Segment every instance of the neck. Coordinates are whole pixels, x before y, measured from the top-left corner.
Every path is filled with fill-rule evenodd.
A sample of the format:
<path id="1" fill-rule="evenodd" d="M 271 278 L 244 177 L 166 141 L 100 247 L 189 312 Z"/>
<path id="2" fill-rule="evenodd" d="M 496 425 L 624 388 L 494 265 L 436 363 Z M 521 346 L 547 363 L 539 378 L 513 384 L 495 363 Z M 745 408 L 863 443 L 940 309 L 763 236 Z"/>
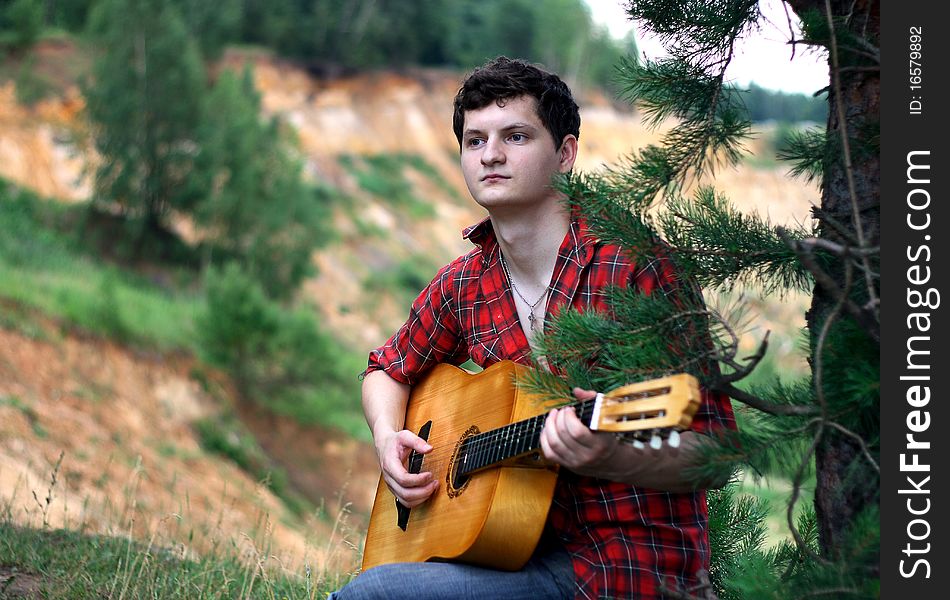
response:
<path id="1" fill-rule="evenodd" d="M 533 282 L 543 286 L 549 282 L 556 260 L 558 250 L 570 224 L 570 213 L 561 200 L 541 206 L 507 212 L 491 211 L 492 225 L 501 250 L 513 275 L 520 281 Z"/>

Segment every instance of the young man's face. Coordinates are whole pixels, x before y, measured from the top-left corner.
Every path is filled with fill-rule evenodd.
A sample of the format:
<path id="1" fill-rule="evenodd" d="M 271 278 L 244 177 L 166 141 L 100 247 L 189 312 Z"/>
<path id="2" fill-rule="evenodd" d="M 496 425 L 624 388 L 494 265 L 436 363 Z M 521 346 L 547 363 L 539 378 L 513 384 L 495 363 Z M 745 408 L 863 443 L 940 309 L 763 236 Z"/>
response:
<path id="1" fill-rule="evenodd" d="M 566 173 L 572 168 L 576 154 L 576 138 L 572 135 L 566 136 L 565 141 L 556 147 L 552 135 L 543 125 L 536 112 L 536 100 L 528 95 L 508 100 L 502 107 L 493 102 L 482 108 L 465 112 L 461 153 L 461 166 L 466 183 L 475 201 L 487 209 L 533 205 L 546 201 L 558 199 L 558 194 L 552 187 L 552 178 L 557 173 Z"/>

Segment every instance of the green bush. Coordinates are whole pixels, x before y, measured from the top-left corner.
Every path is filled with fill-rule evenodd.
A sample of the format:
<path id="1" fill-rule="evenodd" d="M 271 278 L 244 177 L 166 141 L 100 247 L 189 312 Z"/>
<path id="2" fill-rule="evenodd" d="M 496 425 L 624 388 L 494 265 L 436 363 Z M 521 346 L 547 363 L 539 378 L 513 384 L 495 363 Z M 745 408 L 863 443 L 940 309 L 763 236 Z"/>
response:
<path id="1" fill-rule="evenodd" d="M 437 215 L 432 204 L 418 198 L 414 195 L 412 186 L 405 176 L 403 169 L 422 159 L 402 154 L 375 154 L 362 156 L 359 161 L 349 155 L 338 156 L 338 161 L 356 180 L 360 188 L 392 206 L 406 210 L 408 216 L 414 220 L 431 218 Z M 432 176 L 432 170 L 425 171 L 423 167 L 422 173 L 428 177 Z"/>
<path id="2" fill-rule="evenodd" d="M 88 241 L 78 239 L 82 221 L 89 208 L 85 205 L 67 205 L 41 199 L 31 192 L 16 187 L 0 179 L 0 296 L 20 308 L 8 310 L 1 321 L 6 326 L 39 331 L 30 321 L 33 311 L 56 318 L 63 326 L 114 338 L 127 343 L 162 350 L 189 350 L 193 344 L 193 320 L 197 302 L 187 290 L 172 289 L 135 273 L 104 263 Z"/>
<path id="3" fill-rule="evenodd" d="M 401 260 L 393 266 L 370 274 L 363 282 L 363 287 L 373 295 L 381 293 L 389 293 L 394 294 L 401 304 L 409 305 L 429 283 L 438 270 L 438 266 L 427 255 L 415 254 L 408 258 Z"/>
<path id="4" fill-rule="evenodd" d="M 17 101 L 22 104 L 27 105 L 32 105 L 49 95 L 52 90 L 51 84 L 36 72 L 35 65 L 35 60 L 33 56 L 29 56 L 21 65 L 17 74 L 15 84 Z"/>
<path id="5" fill-rule="evenodd" d="M 210 269 L 206 283 L 207 303 L 197 319 L 197 337 L 201 354 L 210 364 L 222 368 L 232 376 L 243 399 L 305 423 L 322 423 L 343 429 L 352 434 L 365 435 L 360 412 L 357 373 L 362 363 L 322 332 L 310 309 L 290 310 L 267 298 L 260 284 L 233 262 L 222 269 Z"/>
<path id="6" fill-rule="evenodd" d="M 30 47 L 38 38 L 43 26 L 43 19 L 44 3 L 37 0 L 14 0 L 0 7 L 0 47 L 6 46 L 16 50 L 20 50 Z"/>
<path id="7" fill-rule="evenodd" d="M 205 418 L 194 423 L 195 430 L 199 437 L 201 446 L 207 451 L 224 457 L 235 463 L 239 468 L 267 486 L 275 495 L 282 499 L 293 513 L 299 516 L 309 513 L 312 508 L 307 502 L 292 490 L 286 470 L 273 464 L 251 433 L 247 431 L 238 419 L 231 414 Z"/>

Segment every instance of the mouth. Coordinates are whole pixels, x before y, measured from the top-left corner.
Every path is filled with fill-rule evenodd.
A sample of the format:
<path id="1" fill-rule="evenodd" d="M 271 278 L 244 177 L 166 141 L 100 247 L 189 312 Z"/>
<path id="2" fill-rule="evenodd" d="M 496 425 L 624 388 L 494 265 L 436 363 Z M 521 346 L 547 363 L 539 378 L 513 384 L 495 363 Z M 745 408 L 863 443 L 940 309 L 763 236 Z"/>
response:
<path id="1" fill-rule="evenodd" d="M 499 174 L 489 174 L 482 177 L 481 181 L 490 183 L 505 180 L 510 178 Z"/>

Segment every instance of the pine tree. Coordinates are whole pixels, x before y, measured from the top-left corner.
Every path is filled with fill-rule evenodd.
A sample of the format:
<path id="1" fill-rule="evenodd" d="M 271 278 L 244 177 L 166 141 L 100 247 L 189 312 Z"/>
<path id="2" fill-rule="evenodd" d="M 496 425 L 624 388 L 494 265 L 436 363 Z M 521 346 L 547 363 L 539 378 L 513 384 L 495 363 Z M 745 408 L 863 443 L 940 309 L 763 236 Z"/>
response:
<path id="1" fill-rule="evenodd" d="M 119 210 L 133 227 L 139 253 L 146 239 L 167 230 L 172 210 L 188 208 L 193 199 L 184 192 L 190 188 L 186 184 L 195 155 L 195 135 L 205 83 L 205 72 L 199 51 L 189 35 L 179 12 L 170 0 L 102 0 L 90 16 L 90 30 L 98 43 L 99 55 L 94 65 L 92 78 L 83 85 L 98 158 L 96 173 L 96 205 Z"/>
<path id="2" fill-rule="evenodd" d="M 43 12 L 43 4 L 38 0 L 11 0 L 13 1 L 0 3 L 0 49 L 8 48 L 15 53 L 22 52 L 32 46 L 39 36 L 44 25 Z"/>
<path id="3" fill-rule="evenodd" d="M 760 16 L 758 0 L 635 0 L 627 4 L 628 12 L 664 41 L 670 57 L 654 61 L 626 60 L 621 69 L 626 92 L 653 126 L 672 118 L 677 123 L 658 144 L 645 147 L 607 174 L 573 176 L 562 184 L 601 239 L 621 244 L 642 260 L 668 255 L 682 275 L 671 298 L 614 290 L 610 297 L 611 314 L 563 312 L 547 329 L 538 351 L 568 374 L 568 384 L 601 389 L 677 371 L 692 372 L 708 387 L 731 395 L 740 418 L 740 431 L 704 456 L 696 471 L 721 476 L 743 469 L 765 475 L 789 474 L 793 485 L 785 508 L 793 541 L 772 549 L 763 548 L 762 523 L 764 507 L 738 498 L 731 487 L 710 493 L 712 564 L 708 587 L 670 592 L 680 598 L 876 597 L 879 593 L 879 236 L 879 5 L 877 1 L 785 0 L 802 22 L 802 38 L 792 40 L 797 51 L 813 46 L 827 49 L 832 83 L 822 91 L 829 108 L 825 131 L 797 134 L 783 153 L 799 176 L 817 178 L 821 188 L 820 204 L 813 209 L 814 226 L 790 230 L 738 211 L 710 185 L 685 194 L 686 186 L 721 163 L 736 164 L 751 125 L 739 91 L 726 86 L 724 74 L 739 38 L 755 34 Z M 745 390 L 735 384 L 753 371 L 767 351 L 767 334 L 753 356 L 739 357 L 735 325 L 728 316 L 705 306 L 691 281 L 712 292 L 750 285 L 780 297 L 786 289 L 810 291 L 813 298 L 805 319 L 811 378 L 798 384 L 774 383 Z M 813 470 L 817 482 L 813 506 L 794 520 L 804 478 Z M 539 371 L 528 383 L 554 397 L 568 388 Z"/>
<path id="4" fill-rule="evenodd" d="M 236 260 L 261 283 L 271 297 L 286 298 L 311 271 L 311 252 L 328 237 L 328 227 L 324 224 L 329 209 L 326 197 L 303 182 L 301 164 L 294 156 L 277 119 L 263 121 L 260 116 L 260 98 L 254 87 L 251 69 L 245 69 L 243 76 L 224 70 L 206 100 L 198 136 L 198 151 L 190 183 L 194 196 L 198 198 L 193 211 L 195 222 L 204 229 L 207 246 L 215 263 Z"/>

